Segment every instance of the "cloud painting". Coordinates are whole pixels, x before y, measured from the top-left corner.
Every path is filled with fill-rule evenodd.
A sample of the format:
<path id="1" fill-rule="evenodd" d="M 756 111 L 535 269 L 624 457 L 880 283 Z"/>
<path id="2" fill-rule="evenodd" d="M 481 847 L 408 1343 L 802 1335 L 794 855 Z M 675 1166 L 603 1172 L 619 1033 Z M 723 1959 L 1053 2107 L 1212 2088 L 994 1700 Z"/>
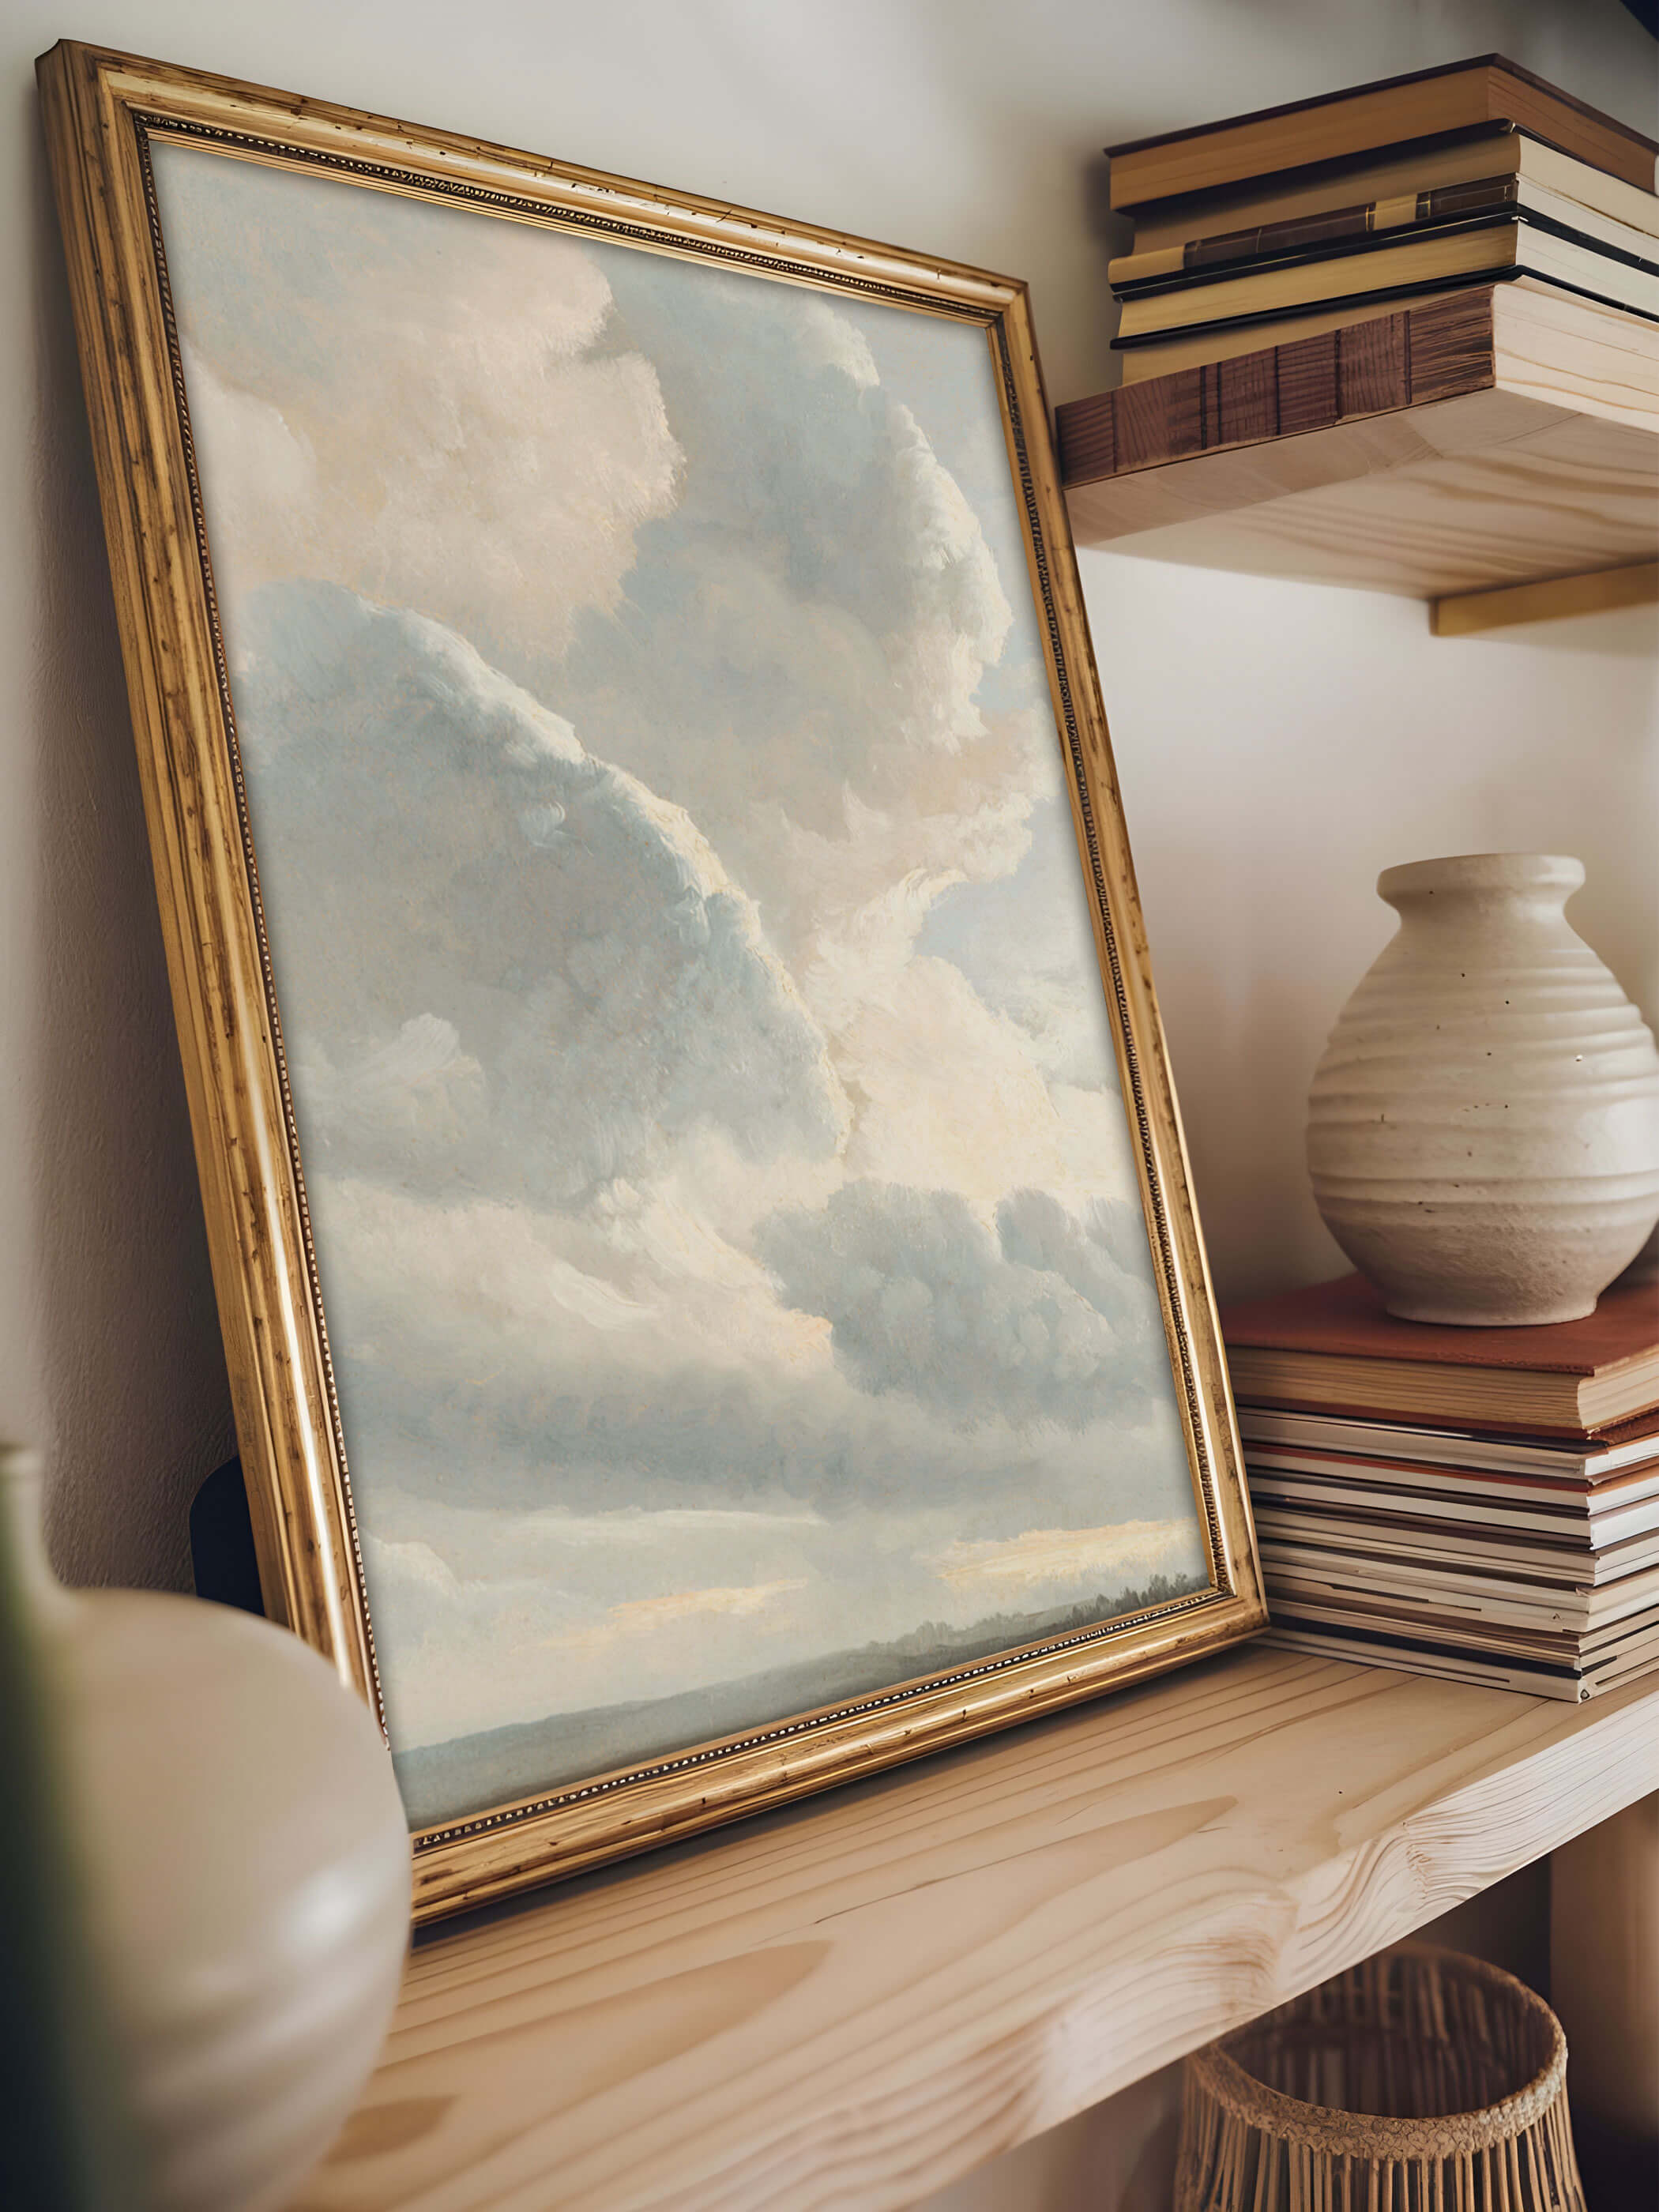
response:
<path id="1" fill-rule="evenodd" d="M 277 989 L 392 1736 L 412 1820 L 428 1823 L 1063 1631 L 1206 1573 L 988 353 L 980 329 L 162 143 L 153 149 Z"/>

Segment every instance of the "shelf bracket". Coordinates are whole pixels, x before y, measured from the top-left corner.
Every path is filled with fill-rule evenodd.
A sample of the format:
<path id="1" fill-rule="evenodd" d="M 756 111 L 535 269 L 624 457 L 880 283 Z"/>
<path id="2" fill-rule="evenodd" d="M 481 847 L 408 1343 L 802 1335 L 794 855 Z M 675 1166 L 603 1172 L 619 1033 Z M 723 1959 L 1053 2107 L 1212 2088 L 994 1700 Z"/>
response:
<path id="1" fill-rule="evenodd" d="M 1659 562 L 1645 562 L 1435 599 L 1429 601 L 1431 633 L 1437 636 L 1465 636 L 1522 623 L 1572 617 L 1617 608 L 1659 603 Z"/>

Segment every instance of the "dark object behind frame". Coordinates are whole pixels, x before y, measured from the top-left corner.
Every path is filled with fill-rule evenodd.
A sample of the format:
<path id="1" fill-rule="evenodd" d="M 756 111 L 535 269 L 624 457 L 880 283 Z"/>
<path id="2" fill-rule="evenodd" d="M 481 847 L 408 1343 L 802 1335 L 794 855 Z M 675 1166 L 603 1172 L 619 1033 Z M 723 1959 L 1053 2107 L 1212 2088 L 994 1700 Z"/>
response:
<path id="1" fill-rule="evenodd" d="M 197 1596 L 264 1617 L 264 1613 L 252 1521 L 240 1458 L 233 1458 L 217 1468 L 201 1486 L 190 1510 L 189 1529 L 194 1585 Z"/>

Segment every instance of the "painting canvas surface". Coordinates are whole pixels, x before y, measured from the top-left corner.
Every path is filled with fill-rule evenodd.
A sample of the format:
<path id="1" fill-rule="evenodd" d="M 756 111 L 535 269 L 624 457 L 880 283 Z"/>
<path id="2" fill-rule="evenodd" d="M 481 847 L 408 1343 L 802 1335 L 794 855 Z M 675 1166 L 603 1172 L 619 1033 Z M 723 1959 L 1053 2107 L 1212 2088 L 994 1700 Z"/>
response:
<path id="1" fill-rule="evenodd" d="M 428 1825 L 1077 1629 L 1205 1580 L 1205 1564 L 989 354 L 981 327 L 158 142 L 155 170 L 285 1049 L 391 1738 L 411 1820 Z"/>

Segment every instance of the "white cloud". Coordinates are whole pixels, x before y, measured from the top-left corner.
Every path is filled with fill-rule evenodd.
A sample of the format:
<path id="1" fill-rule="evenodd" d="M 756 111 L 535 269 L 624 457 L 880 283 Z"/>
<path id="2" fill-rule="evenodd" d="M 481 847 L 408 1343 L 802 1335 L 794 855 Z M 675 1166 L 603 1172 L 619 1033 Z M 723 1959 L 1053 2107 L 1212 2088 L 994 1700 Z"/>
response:
<path id="1" fill-rule="evenodd" d="M 976 515 L 907 404 L 879 386 L 873 355 L 850 314 L 791 289 L 706 275 L 695 288 L 672 288 L 632 256 L 605 258 L 625 332 L 652 358 L 687 460 L 673 518 L 646 534 L 617 617 L 586 620 L 562 660 L 535 659 L 535 685 L 580 722 L 592 744 L 688 808 L 756 897 L 769 933 L 791 959 L 811 939 L 828 939 L 904 875 L 994 877 L 1018 864 L 1034 744 L 1054 741 L 1029 601 L 1012 606 Z M 1027 699 L 988 705 L 981 690 L 1012 643 L 1032 666 Z M 941 346 L 959 347 L 993 406 L 989 366 L 979 331 L 941 325 Z"/>
<path id="2" fill-rule="evenodd" d="M 838 368 L 859 391 L 872 388 L 879 382 L 878 372 L 866 337 L 850 319 L 821 295 L 805 295 L 799 316 L 799 343 L 803 359 Z"/>
<path id="3" fill-rule="evenodd" d="M 844 1186 L 820 1213 L 781 1213 L 763 1225 L 757 1242 L 791 1304 L 829 1318 L 836 1358 L 864 1391 L 908 1395 L 957 1427 L 1006 1424 L 1019 1431 L 1048 1423 L 1082 1430 L 1143 1412 L 1161 1375 L 1146 1330 L 1136 1324 L 1146 1286 L 1124 1275 L 1099 1236 L 1114 1225 L 1105 1214 L 1075 1222 L 1040 1194 L 1021 1194 L 998 1211 L 999 1238 L 960 1194 L 864 1182 Z"/>
<path id="4" fill-rule="evenodd" d="M 895 632 L 889 653 L 905 708 L 904 733 L 910 742 L 953 751 L 985 728 L 975 701 L 984 670 L 1000 658 L 1012 626 L 1013 615 L 977 520 L 952 477 L 939 464 L 910 410 L 895 400 L 886 416 L 888 506 L 894 550 L 902 552 L 893 580 L 908 586 L 913 622 Z"/>
<path id="5" fill-rule="evenodd" d="M 322 489 L 315 453 L 304 432 L 296 433 L 277 406 L 226 383 L 187 337 L 181 346 L 198 460 L 210 470 L 213 479 L 215 548 L 228 569 L 219 579 L 222 593 L 230 576 L 258 571 L 287 550 L 287 558 L 298 556 L 301 538 L 314 515 Z"/>
<path id="6" fill-rule="evenodd" d="M 1030 1055 L 1050 1084 L 1097 1088 L 1111 1080 L 1113 1050 L 1093 934 L 1091 899 L 1079 867 L 1078 842 L 1066 795 L 1056 775 L 1031 811 L 1018 866 L 994 883 L 946 888 L 930 908 L 916 939 L 921 950 L 958 964 L 984 1002 L 1018 1025 Z"/>
<path id="7" fill-rule="evenodd" d="M 1072 1177 L 1064 1125 L 1043 1076 L 1014 1024 L 985 1006 L 958 969 L 946 962 L 917 957 L 882 974 L 866 971 L 863 989 L 830 1046 L 842 1084 L 860 1100 L 860 1113 L 847 1149 L 848 1171 L 855 1176 L 923 1188 L 947 1187 L 988 1204 L 1017 1184 L 1068 1188 Z M 1099 1188 L 1099 1170 L 1090 1167 L 1085 1189 Z"/>
<path id="8" fill-rule="evenodd" d="M 737 1375 L 806 1376 L 829 1368 L 828 1323 L 781 1305 L 765 1269 L 750 1255 L 720 1242 L 704 1222 L 624 1187 L 575 1215 L 494 1200 L 441 1204 L 362 1178 L 313 1177 L 313 1205 L 349 1395 L 368 1388 L 370 1370 L 391 1395 L 432 1407 L 447 1397 L 459 1407 L 491 1404 L 496 1421 L 547 1434 L 546 1458 L 556 1460 L 559 1424 L 578 1425 L 579 1410 L 614 1393 L 647 1405 L 666 1395 L 668 1417 L 696 1428 L 689 1397 L 676 1415 L 671 1401 L 686 1370 L 702 1370 L 715 1404 Z M 720 1480 L 717 1448 L 708 1479 Z"/>
<path id="9" fill-rule="evenodd" d="M 1107 1593 L 1145 1583 L 1154 1576 L 1197 1573 L 1201 1555 L 1191 1520 L 1127 1522 L 1096 1529 L 1036 1528 L 1006 1540 L 955 1540 L 926 1561 L 953 1590 L 970 1596 L 987 1609 L 1031 1607 L 1088 1584 Z"/>
<path id="10" fill-rule="evenodd" d="M 544 231 L 163 145 L 155 154 L 196 441 L 226 596 L 273 577 L 315 576 L 436 617 L 481 644 L 533 635 L 542 651 L 560 649 L 580 608 L 616 605 L 641 525 L 672 508 L 681 463 L 653 372 L 637 354 L 595 351 L 611 307 L 605 276 L 578 242 Z"/>
<path id="11" fill-rule="evenodd" d="M 599 1657 L 617 1644 L 640 1638 L 659 1639 L 665 1629 L 713 1618 L 754 1622 L 760 1617 L 778 1612 L 785 1601 L 808 1588 L 807 1578 L 795 1576 L 761 1583 L 671 1591 L 660 1596 L 628 1600 L 609 1607 L 599 1621 L 586 1627 L 567 1630 L 547 1639 L 549 1649 Z"/>
<path id="12" fill-rule="evenodd" d="M 1036 1271 L 1055 1273 L 1110 1323 L 1122 1343 L 1146 1346 L 1158 1331 L 1158 1305 L 1146 1295 L 1151 1285 L 1149 1247 L 1139 1205 L 1133 1200 L 1091 1196 L 1075 1211 L 1063 1205 L 1048 1191 L 1025 1188 L 1004 1197 L 996 1208 L 996 1225 L 1003 1254 L 1010 1262 Z"/>
<path id="13" fill-rule="evenodd" d="M 857 1297 L 819 1248 L 850 1208 L 786 1216 L 805 1252 L 787 1294 L 754 1252 L 665 1237 L 653 1196 L 561 1214 L 502 1205 L 441 1206 L 372 1183 L 313 1182 L 313 1209 L 349 1447 L 374 1452 L 358 1504 L 366 1528 L 390 1538 L 424 1533 L 384 1518 L 384 1486 L 434 1499 L 455 1495 L 530 1522 L 549 1509 L 590 1516 L 625 1499 L 653 1519 L 691 1509 L 805 1512 L 831 1520 L 899 1516 L 918 1499 L 959 1535 L 994 1534 L 1038 1501 L 1067 1525 L 1185 1510 L 1187 1475 L 1164 1353 L 1143 1326 L 1116 1330 L 1060 1272 L 1000 1262 L 994 1231 L 969 1217 L 969 1259 L 994 1280 L 951 1283 L 935 1239 L 916 1254 L 898 1221 L 889 1255 L 865 1242 L 872 1273 L 884 1267 L 899 1318 L 889 1320 L 878 1283 Z M 993 1346 L 962 1407 L 941 1404 L 952 1299 Z M 870 1585 L 868 1559 L 848 1561 L 854 1589 Z M 1068 1345 L 1085 1355 L 1074 1371 L 1059 1372 Z M 907 1194 L 926 1224 L 934 1207 Z M 734 1580 L 711 1561 L 710 1582 Z"/>
<path id="14" fill-rule="evenodd" d="M 416 1540 L 404 1542 L 371 1538 L 370 1546 L 379 1575 L 391 1589 L 401 1584 L 406 1594 L 419 1592 L 448 1604 L 462 1596 L 462 1584 L 449 1565 L 428 1542 Z"/>
<path id="15" fill-rule="evenodd" d="M 481 1063 L 463 1049 L 453 1024 L 427 1012 L 405 1020 L 392 1037 L 363 1050 L 343 1067 L 336 1066 L 323 1040 L 313 1036 L 296 1039 L 294 1069 L 312 1124 L 349 1157 L 355 1152 L 384 1153 L 394 1149 L 404 1170 L 455 1153 L 486 1108 L 486 1083 Z"/>
<path id="16" fill-rule="evenodd" d="M 586 752 L 568 723 L 528 697 L 441 625 L 318 585 L 268 586 L 241 609 L 237 698 L 252 816 L 282 1005 L 302 1082 L 301 1133 L 319 1166 L 404 1180 L 417 1169 L 434 1194 L 506 1195 L 560 1203 L 660 1161 L 676 1139 L 712 1123 L 750 1160 L 836 1152 L 850 1112 L 816 1020 L 763 932 L 754 906 L 681 808 Z"/>

